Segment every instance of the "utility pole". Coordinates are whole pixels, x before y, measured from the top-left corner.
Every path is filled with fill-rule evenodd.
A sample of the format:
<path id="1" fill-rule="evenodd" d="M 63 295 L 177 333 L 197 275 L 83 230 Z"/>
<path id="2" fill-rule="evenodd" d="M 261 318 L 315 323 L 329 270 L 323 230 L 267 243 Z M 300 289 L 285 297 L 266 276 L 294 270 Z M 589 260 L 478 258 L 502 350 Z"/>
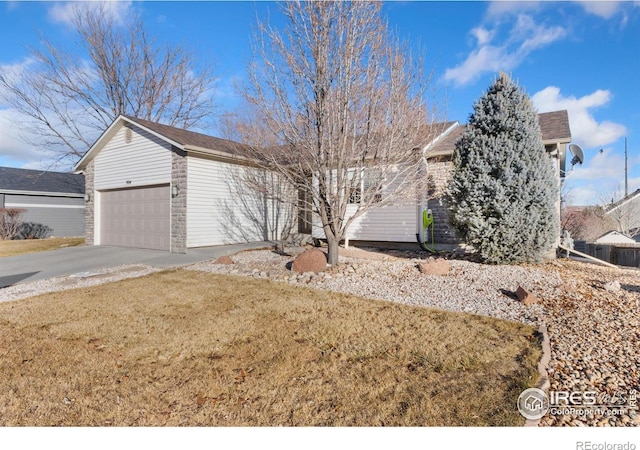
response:
<path id="1" fill-rule="evenodd" d="M 627 162 L 628 158 L 627 151 L 627 137 L 625 137 L 625 199 L 628 195 L 628 167 Z"/>

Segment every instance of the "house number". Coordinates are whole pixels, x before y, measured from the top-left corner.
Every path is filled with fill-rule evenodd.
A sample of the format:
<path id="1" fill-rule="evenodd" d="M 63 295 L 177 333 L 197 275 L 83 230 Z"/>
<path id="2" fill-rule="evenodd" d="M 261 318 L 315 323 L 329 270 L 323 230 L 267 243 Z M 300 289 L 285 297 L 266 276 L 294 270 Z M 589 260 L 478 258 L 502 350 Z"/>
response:
<path id="1" fill-rule="evenodd" d="M 126 184 L 129 185 L 133 182 L 130 180 L 126 180 Z"/>

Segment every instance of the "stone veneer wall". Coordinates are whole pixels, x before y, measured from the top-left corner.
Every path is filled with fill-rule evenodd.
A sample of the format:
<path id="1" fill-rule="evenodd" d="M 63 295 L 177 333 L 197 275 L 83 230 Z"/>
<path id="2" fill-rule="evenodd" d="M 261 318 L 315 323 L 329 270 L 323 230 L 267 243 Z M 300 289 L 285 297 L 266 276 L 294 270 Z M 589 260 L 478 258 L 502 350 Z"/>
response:
<path id="1" fill-rule="evenodd" d="M 86 167 L 84 172 L 85 180 L 85 192 L 88 194 L 89 198 L 85 203 L 85 245 L 94 245 L 95 241 L 95 225 L 94 221 L 95 215 L 95 202 L 94 179 L 94 161 L 92 160 Z"/>
<path id="2" fill-rule="evenodd" d="M 460 244 L 461 240 L 449 223 L 447 207 L 443 204 L 443 196 L 450 179 L 453 166 L 452 161 L 448 160 L 442 161 L 428 161 L 429 193 L 428 208 L 432 211 L 434 218 L 434 240 L 436 244 Z"/>
<path id="3" fill-rule="evenodd" d="M 171 190 L 174 186 L 178 186 L 178 193 L 176 197 L 171 194 L 171 251 L 175 253 L 186 253 L 187 249 L 186 245 L 187 235 L 187 159 L 186 152 L 174 147 L 173 146 L 172 151 L 171 184 Z"/>

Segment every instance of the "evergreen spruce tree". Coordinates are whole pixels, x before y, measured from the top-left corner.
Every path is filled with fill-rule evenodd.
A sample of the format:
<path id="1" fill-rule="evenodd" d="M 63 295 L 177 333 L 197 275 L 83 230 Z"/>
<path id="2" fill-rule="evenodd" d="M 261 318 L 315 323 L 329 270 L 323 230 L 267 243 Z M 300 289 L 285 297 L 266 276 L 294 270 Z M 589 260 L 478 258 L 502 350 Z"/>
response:
<path id="1" fill-rule="evenodd" d="M 506 264 L 539 261 L 547 251 L 552 250 L 559 232 L 558 204 L 559 182 L 553 162 L 545 150 L 536 113 L 529 98 L 507 74 L 501 73 L 485 94 L 476 101 L 466 131 L 455 145 L 453 177 L 446 194 L 451 223 L 465 242 L 473 246 L 487 263 Z"/>

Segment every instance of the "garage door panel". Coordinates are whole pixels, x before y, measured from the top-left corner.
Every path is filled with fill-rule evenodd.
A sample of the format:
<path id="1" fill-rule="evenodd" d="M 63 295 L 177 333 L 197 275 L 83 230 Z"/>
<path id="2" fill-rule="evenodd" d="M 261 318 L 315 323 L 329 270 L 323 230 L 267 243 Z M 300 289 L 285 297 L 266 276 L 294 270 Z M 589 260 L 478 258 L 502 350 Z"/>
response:
<path id="1" fill-rule="evenodd" d="M 101 244 L 108 245 L 165 250 L 170 248 L 170 193 L 169 186 L 155 186 L 139 188 L 101 192 Z"/>

